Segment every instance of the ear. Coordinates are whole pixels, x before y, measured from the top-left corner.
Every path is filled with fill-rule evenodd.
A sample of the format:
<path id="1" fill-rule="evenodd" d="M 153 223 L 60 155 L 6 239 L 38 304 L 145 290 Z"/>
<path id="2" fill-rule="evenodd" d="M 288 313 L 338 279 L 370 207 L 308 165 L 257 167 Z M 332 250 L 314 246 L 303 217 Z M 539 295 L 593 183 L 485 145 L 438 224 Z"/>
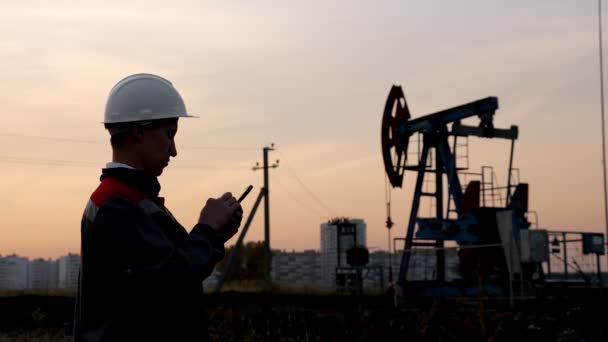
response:
<path id="1" fill-rule="evenodd" d="M 133 124 L 129 126 L 129 136 L 132 137 L 133 141 L 137 143 L 142 141 L 144 132 L 144 130 L 142 126 L 137 124 Z"/>

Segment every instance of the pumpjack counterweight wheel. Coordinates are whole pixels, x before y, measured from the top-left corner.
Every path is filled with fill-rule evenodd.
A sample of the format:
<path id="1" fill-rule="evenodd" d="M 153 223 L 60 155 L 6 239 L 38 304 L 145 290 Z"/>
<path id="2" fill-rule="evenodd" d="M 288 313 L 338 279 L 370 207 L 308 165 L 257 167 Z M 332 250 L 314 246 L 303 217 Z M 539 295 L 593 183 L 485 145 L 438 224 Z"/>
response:
<path id="1" fill-rule="evenodd" d="M 411 117 L 403 91 L 401 87 L 393 85 L 388 96 L 383 115 L 381 130 L 381 138 L 383 158 L 386 172 L 392 186 L 401 188 L 407 159 L 407 154 L 408 142 L 411 135 L 402 131 L 406 125 L 405 124 Z"/>

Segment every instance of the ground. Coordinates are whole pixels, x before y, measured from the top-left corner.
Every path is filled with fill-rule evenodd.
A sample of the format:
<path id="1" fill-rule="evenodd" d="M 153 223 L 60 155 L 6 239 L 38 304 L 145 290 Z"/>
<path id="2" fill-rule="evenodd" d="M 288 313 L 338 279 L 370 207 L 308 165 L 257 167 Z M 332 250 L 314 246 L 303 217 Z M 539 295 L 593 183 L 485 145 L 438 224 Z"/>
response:
<path id="1" fill-rule="evenodd" d="M 604 317 L 608 294 L 595 289 L 580 289 L 576 291 L 564 290 L 547 293 L 539 298 L 518 298 L 512 302 L 507 298 L 412 298 L 395 307 L 393 298 L 382 296 L 319 295 L 281 294 L 269 296 L 254 293 L 228 292 L 207 295 L 209 312 L 209 329 L 212 341 L 384 341 L 389 339 L 415 341 L 604 341 L 608 340 L 608 329 Z M 64 293 L 44 294 L 10 293 L 0 297 L 0 341 L 70 341 L 74 297 Z"/>

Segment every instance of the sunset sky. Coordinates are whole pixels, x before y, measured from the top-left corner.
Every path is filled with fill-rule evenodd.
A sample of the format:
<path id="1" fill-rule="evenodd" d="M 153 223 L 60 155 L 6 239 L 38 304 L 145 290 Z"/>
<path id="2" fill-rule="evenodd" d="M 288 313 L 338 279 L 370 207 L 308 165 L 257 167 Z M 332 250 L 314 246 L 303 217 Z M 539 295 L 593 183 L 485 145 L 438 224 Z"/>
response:
<path id="1" fill-rule="evenodd" d="M 402 84 L 413 118 L 488 96 L 498 96 L 497 127 L 519 126 L 520 137 L 515 146 L 514 166 L 520 169 L 522 181 L 530 184 L 530 209 L 537 212 L 541 229 L 606 232 L 603 211 L 597 1 L 514 0 L 404 1 L 95 1 L 60 1 L 4 0 L 0 6 L 0 72 L 2 81 L 0 127 L 1 206 L 0 253 L 49 258 L 80 250 L 80 219 L 88 197 L 97 185 L 101 167 L 111 159 L 108 135 L 101 124 L 107 93 L 118 80 L 132 73 L 154 73 L 171 80 L 182 95 L 190 112 L 201 118 L 181 120 L 177 141 L 178 156 L 159 178 L 167 205 L 185 227 L 192 228 L 206 199 L 230 191 L 239 194 L 250 183 L 256 188 L 243 204 L 247 215 L 263 182 L 262 172 L 250 168 L 262 159 L 262 147 L 274 141 L 277 150 L 270 154 L 272 160 L 281 159 L 279 168 L 271 170 L 271 247 L 290 250 L 319 249 L 319 224 L 336 215 L 363 218 L 367 223 L 368 247 L 387 249 L 384 174 L 380 143 L 380 126 L 384 104 L 392 84 Z M 470 170 L 479 172 L 481 165 L 495 165 L 500 185 L 506 185 L 509 142 L 470 139 Z M 394 235 L 404 237 L 416 173 L 407 173 L 404 188 L 392 190 Z M 263 240 L 263 211 L 258 212 L 246 240 Z M 429 203 L 423 203 L 421 214 L 429 213 Z"/>

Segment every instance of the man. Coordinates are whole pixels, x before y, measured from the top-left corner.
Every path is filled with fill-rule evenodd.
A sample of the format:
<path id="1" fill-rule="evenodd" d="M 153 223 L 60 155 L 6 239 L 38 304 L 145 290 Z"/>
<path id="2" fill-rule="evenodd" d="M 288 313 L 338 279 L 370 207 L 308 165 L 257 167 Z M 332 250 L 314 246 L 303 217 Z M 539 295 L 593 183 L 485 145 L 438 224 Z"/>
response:
<path id="1" fill-rule="evenodd" d="M 189 117 L 182 98 L 170 82 L 158 76 L 147 74 L 136 74 L 119 81 L 111 90 L 106 104 L 104 125 L 111 135 L 113 159 L 102 171 L 101 182 L 87 203 L 81 223 L 81 251 L 82 259 L 75 310 L 74 341 L 202 341 L 208 338 L 202 299 L 202 281 L 213 271 L 215 264 L 224 257 L 224 243 L 238 231 L 242 218 L 242 209 L 231 193 L 208 199 L 200 214 L 198 223 L 189 233 L 181 226 L 164 205 L 164 199 L 158 196 L 160 188 L 157 178 L 177 153 L 175 139 L 179 117 Z"/>

